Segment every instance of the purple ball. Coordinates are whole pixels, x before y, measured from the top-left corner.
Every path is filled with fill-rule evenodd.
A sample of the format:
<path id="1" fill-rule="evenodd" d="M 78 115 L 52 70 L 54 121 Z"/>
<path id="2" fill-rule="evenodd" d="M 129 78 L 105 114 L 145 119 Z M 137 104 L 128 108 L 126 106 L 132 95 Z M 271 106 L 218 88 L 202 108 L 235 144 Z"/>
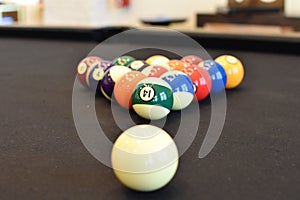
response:
<path id="1" fill-rule="evenodd" d="M 91 67 L 89 72 L 88 75 L 88 84 L 91 89 L 96 92 L 99 92 L 99 85 L 103 78 L 105 73 L 108 69 L 114 65 L 111 61 L 108 61 L 104 60 L 99 62 L 92 67 Z"/>
<path id="2" fill-rule="evenodd" d="M 104 96 L 108 99 L 111 100 L 112 94 L 113 94 L 114 86 L 118 79 L 124 75 L 125 74 L 131 71 L 131 69 L 127 67 L 118 65 L 116 65 L 111 67 L 105 72 L 105 73 L 103 78 L 100 84 L 101 91 Z"/>

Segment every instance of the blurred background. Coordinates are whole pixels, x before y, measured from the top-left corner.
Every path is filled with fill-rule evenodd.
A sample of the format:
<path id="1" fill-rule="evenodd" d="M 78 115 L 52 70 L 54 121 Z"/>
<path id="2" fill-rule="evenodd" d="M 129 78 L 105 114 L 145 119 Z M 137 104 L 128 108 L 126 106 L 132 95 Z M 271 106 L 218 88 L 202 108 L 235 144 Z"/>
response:
<path id="1" fill-rule="evenodd" d="M 299 31 L 300 27 L 300 0 L 197 0 L 98 0 L 4 0 L 0 1 L 0 21 L 1 25 L 34 26 L 85 27 L 119 26 L 119 25 L 132 26 L 159 25 L 166 25 L 174 27 L 193 29 L 200 28 L 211 30 L 218 30 L 231 29 L 237 31 L 251 30 L 265 32 L 286 32 Z"/>

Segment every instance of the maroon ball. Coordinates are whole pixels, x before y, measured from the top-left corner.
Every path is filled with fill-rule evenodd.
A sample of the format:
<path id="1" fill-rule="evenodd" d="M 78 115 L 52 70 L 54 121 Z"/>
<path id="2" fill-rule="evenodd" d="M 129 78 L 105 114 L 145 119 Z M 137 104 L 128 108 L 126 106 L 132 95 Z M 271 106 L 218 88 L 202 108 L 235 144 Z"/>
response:
<path id="1" fill-rule="evenodd" d="M 93 67 L 102 60 L 103 60 L 102 58 L 94 56 L 89 56 L 80 61 L 80 62 L 77 67 L 77 77 L 80 82 L 83 86 L 88 87 L 88 82 L 87 84 L 88 76 L 88 72 L 90 67 Z"/>

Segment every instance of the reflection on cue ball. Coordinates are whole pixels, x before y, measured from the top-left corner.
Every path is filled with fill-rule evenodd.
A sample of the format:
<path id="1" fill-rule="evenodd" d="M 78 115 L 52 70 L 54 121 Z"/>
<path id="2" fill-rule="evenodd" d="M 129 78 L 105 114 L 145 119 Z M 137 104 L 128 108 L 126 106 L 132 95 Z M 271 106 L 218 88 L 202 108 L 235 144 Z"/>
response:
<path id="1" fill-rule="evenodd" d="M 111 161 L 113 170 L 117 178 L 127 187 L 133 190 L 147 192 L 157 190 L 169 183 L 176 173 L 178 166 L 178 151 L 175 143 L 168 133 L 162 129 L 151 125 L 138 125 L 128 129 L 120 135 L 114 144 L 111 156 Z"/>

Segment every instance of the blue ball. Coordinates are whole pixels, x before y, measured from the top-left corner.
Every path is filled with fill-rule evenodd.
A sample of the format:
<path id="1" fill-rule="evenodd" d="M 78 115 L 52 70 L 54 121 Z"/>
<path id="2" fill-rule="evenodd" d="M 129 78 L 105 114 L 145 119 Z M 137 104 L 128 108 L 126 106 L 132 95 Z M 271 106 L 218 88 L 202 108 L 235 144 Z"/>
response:
<path id="1" fill-rule="evenodd" d="M 170 71 L 165 73 L 160 77 L 160 78 L 167 82 L 171 87 L 173 92 L 173 99 L 174 99 L 173 103 L 172 110 L 181 110 L 185 108 L 189 105 L 190 105 L 192 101 L 194 98 L 194 87 L 193 83 L 187 75 L 182 72 L 178 71 Z"/>
<path id="2" fill-rule="evenodd" d="M 210 75 L 212 82 L 212 86 L 211 93 L 218 93 L 225 89 L 225 88 L 227 81 L 227 77 L 226 73 L 224 69 L 221 65 L 216 62 L 212 60 L 206 60 L 199 64 L 200 67 L 202 67 L 207 70 Z"/>

